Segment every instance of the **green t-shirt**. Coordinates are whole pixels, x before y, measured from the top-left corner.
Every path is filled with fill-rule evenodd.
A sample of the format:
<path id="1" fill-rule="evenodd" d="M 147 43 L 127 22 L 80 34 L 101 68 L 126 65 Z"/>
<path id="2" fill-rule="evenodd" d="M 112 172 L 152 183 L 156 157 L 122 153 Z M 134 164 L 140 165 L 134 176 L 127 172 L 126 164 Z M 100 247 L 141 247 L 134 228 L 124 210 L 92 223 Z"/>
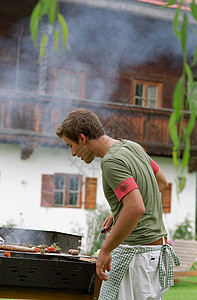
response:
<path id="1" fill-rule="evenodd" d="M 101 163 L 103 186 L 104 194 L 110 205 L 114 218 L 114 223 L 115 223 L 123 206 L 122 202 L 118 198 L 115 192 L 122 183 L 132 180 L 136 183 L 142 196 L 145 207 L 145 212 L 138 223 L 136 227 L 124 241 L 123 244 L 132 245 L 149 244 L 159 239 L 167 234 L 162 217 L 162 205 L 161 198 L 157 182 L 151 164 L 152 159 L 147 154 L 143 148 L 138 144 L 134 142 L 125 140 L 121 140 L 120 143 L 112 145 L 108 150 Z M 124 183 L 123 185 L 123 189 L 124 191 Z M 125 186 L 127 186 L 126 182 Z"/>

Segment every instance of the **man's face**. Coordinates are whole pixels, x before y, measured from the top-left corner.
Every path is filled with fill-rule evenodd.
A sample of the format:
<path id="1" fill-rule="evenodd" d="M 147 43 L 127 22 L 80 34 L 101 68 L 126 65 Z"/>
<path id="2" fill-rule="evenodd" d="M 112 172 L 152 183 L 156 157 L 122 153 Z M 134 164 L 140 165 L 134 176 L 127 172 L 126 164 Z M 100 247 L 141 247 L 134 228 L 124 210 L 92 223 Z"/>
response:
<path id="1" fill-rule="evenodd" d="M 95 157 L 95 155 L 88 147 L 86 143 L 85 145 L 81 139 L 80 138 L 78 144 L 76 143 L 64 136 L 63 139 L 67 145 L 68 146 L 69 146 L 71 150 L 72 156 L 76 156 L 82 158 L 80 159 L 84 161 L 88 164 L 92 162 Z"/>

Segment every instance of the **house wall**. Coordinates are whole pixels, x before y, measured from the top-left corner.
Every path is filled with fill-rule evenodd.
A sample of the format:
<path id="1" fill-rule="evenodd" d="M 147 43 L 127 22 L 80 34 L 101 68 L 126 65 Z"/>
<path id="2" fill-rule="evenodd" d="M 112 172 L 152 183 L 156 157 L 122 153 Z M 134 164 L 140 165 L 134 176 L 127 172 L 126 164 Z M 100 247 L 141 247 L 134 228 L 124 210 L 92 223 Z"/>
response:
<path id="1" fill-rule="evenodd" d="M 178 225 L 182 222 L 187 218 L 191 221 L 191 223 L 193 230 L 193 234 L 195 237 L 195 226 L 196 204 L 196 172 L 188 173 L 187 169 L 185 172 L 186 180 L 185 187 L 182 192 L 178 195 L 176 191 L 176 186 L 175 181 L 176 175 L 176 171 L 171 158 L 158 157 L 154 157 L 155 161 L 158 163 L 165 174 L 169 183 L 172 183 L 171 206 L 171 213 L 164 213 L 164 220 L 169 232 L 169 238 L 171 238 L 171 231 L 173 232 L 177 225 Z"/>
<path id="2" fill-rule="evenodd" d="M 45 148 L 40 148 L 35 150 L 28 160 L 21 160 L 20 155 L 21 155 L 20 148 L 12 145 L 0 145 L 0 152 L 1 161 L 0 166 L 1 175 L 0 194 L 0 204 L 2 208 L 0 211 L 0 223 L 4 224 L 11 221 L 18 226 L 37 229 L 57 230 L 65 232 L 71 232 L 77 223 L 81 224 L 82 228 L 85 226 L 85 220 L 86 212 L 84 209 L 76 208 L 68 208 L 42 207 L 40 206 L 41 198 L 41 186 L 42 174 L 66 173 L 81 174 L 83 175 L 83 181 L 85 181 L 85 177 L 98 177 L 97 190 L 97 197 L 99 203 L 104 202 L 104 197 L 101 188 L 101 179 L 99 165 L 99 161 L 97 160 L 91 165 L 87 165 L 83 162 L 76 163 L 76 159 L 73 159 L 70 154 L 70 150 L 53 149 Z M 83 183 L 83 200 L 84 198 L 85 187 Z"/>
<path id="3" fill-rule="evenodd" d="M 85 182 L 85 177 L 98 177 L 97 190 L 97 203 L 102 205 L 108 207 L 102 189 L 100 163 L 100 159 L 96 159 L 92 164 L 87 165 L 76 158 L 72 157 L 69 149 L 61 149 L 39 148 L 35 149 L 29 159 L 24 160 L 20 159 L 21 153 L 20 147 L 13 145 L 6 145 L 0 144 L 0 151 L 0 225 L 4 225 L 7 223 L 14 223 L 16 227 L 59 231 L 69 233 L 76 233 L 80 234 L 86 232 L 86 217 L 88 210 L 77 208 L 68 208 L 40 207 L 41 197 L 41 179 L 42 174 L 53 174 L 59 172 L 64 173 L 83 174 L 83 182 Z M 175 226 L 181 222 L 187 217 L 192 221 L 193 231 L 195 231 L 195 205 L 196 183 L 196 173 L 186 173 L 187 180 L 185 188 L 177 199 L 174 181 L 175 173 L 171 158 L 153 157 L 167 176 L 168 181 L 172 183 L 172 200 L 171 213 L 164 215 L 164 219 L 168 232 L 175 229 Z M 83 201 L 85 188 L 83 183 Z"/>

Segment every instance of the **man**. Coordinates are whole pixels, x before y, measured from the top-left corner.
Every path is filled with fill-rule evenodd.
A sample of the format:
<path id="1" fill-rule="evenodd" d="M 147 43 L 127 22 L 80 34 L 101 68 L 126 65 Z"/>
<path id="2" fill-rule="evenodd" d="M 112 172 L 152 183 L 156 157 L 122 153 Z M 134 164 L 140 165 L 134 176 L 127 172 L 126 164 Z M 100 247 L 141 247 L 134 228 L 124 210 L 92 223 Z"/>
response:
<path id="1" fill-rule="evenodd" d="M 57 129 L 56 134 L 65 141 L 70 148 L 73 156 L 77 156 L 87 163 L 91 163 L 96 156 L 102 158 L 101 164 L 103 185 L 105 196 L 111 208 L 112 213 L 108 216 L 103 225 L 106 230 L 110 227 L 113 221 L 113 229 L 104 241 L 99 254 L 96 266 L 97 274 L 103 281 L 100 293 L 99 300 L 130 300 L 161 299 L 162 296 L 173 283 L 172 257 L 177 265 L 179 263 L 178 259 L 170 246 L 166 244 L 167 233 L 162 218 L 162 206 L 160 194 L 168 185 L 167 181 L 163 173 L 157 164 L 150 158 L 139 144 L 125 140 L 117 140 L 112 138 L 106 134 L 98 118 L 92 111 L 81 108 L 72 111 Z M 168 264 L 168 259 L 170 259 L 171 265 Z"/>

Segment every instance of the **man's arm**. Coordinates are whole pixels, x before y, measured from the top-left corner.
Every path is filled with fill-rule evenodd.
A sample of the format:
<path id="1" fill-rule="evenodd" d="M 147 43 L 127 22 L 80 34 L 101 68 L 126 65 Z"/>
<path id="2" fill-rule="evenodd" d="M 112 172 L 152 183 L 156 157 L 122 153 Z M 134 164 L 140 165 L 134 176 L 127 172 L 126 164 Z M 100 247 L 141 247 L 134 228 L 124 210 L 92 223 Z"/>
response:
<path id="1" fill-rule="evenodd" d="M 167 180 L 164 174 L 159 167 L 157 163 L 153 160 L 152 159 L 151 164 L 152 168 L 157 181 L 158 187 L 159 187 L 159 191 L 161 192 L 167 188 L 168 184 Z"/>
<path id="2" fill-rule="evenodd" d="M 121 211 L 119 216 L 113 229 L 102 245 L 98 258 L 97 263 L 97 275 L 103 280 L 108 280 L 108 276 L 104 273 L 106 268 L 110 272 L 111 256 L 111 251 L 119 245 L 134 229 L 145 211 L 143 200 L 139 189 L 134 189 L 122 198 L 123 208 Z"/>
<path id="3" fill-rule="evenodd" d="M 155 175 L 157 181 L 158 187 L 159 185 L 159 190 L 160 192 L 164 191 L 167 187 L 168 186 L 168 182 L 164 174 L 161 170 L 160 168 L 157 173 Z"/>

